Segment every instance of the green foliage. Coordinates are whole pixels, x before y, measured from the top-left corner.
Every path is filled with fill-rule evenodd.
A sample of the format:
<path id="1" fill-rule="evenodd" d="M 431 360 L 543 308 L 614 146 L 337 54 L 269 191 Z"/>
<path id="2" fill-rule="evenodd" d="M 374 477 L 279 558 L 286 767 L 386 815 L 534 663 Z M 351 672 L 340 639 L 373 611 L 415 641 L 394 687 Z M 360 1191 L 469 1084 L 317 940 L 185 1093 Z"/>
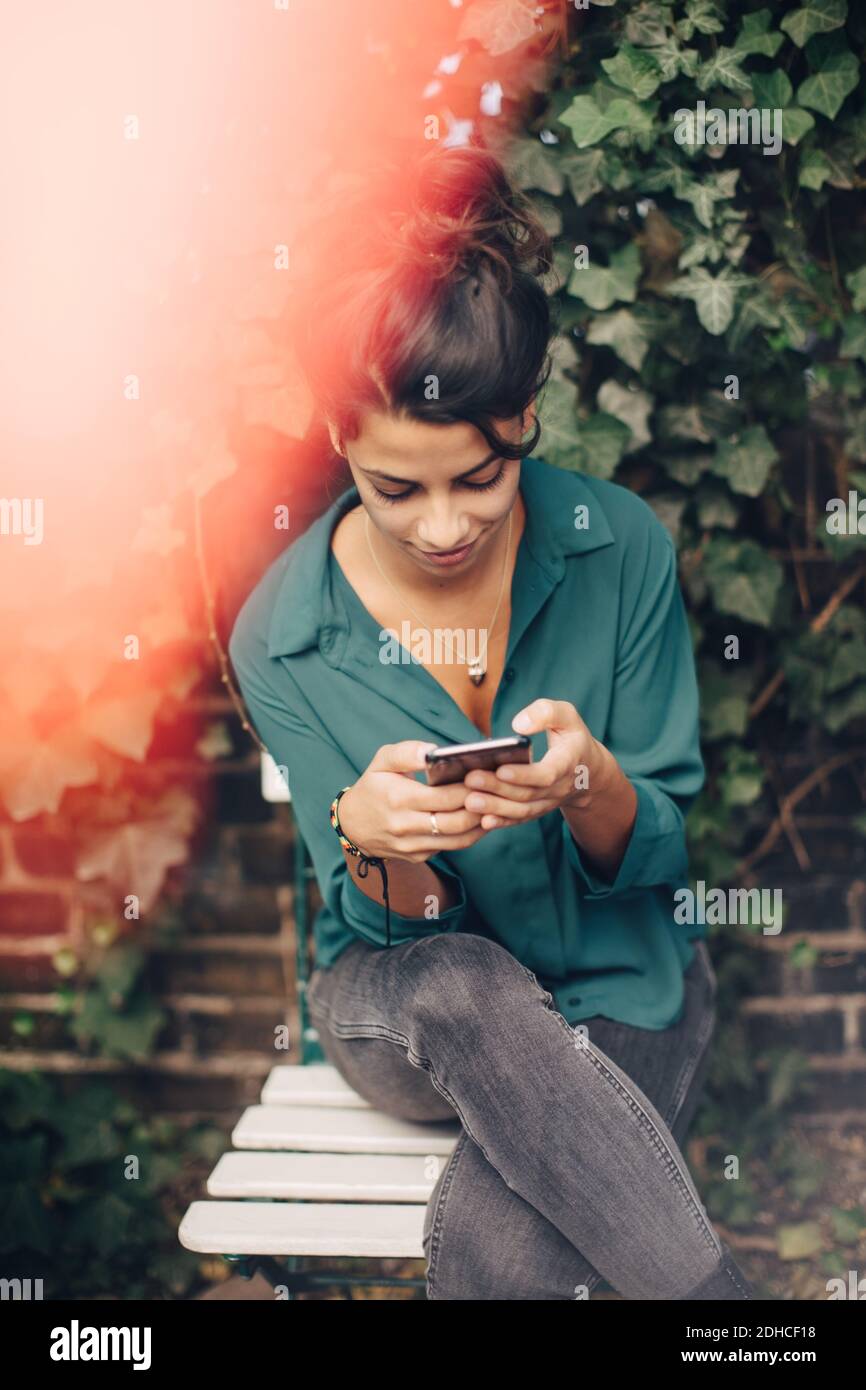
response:
<path id="1" fill-rule="evenodd" d="M 866 624 L 855 595 L 815 631 L 811 623 L 862 560 L 866 534 L 829 532 L 827 502 L 858 486 L 866 497 L 865 475 L 866 259 L 863 201 L 866 118 L 860 60 L 866 36 L 866 14 L 840 0 L 749 7 L 726 0 L 622 0 L 614 6 L 589 6 L 548 96 L 537 99 L 510 168 L 521 187 L 545 192 L 548 224 L 556 227 L 556 272 L 548 285 L 558 316 L 557 367 L 542 403 L 542 455 L 558 465 L 622 482 L 641 491 L 676 537 L 699 663 L 708 783 L 689 820 L 695 876 L 731 873 L 776 808 L 761 759 L 764 746 L 801 739 L 807 725 L 831 741 L 860 738 L 866 714 Z M 759 121 L 782 112 L 780 149 Z M 753 717 L 750 708 L 778 671 L 784 675 Z M 711 107 L 727 118 L 710 143 Z M 697 103 L 707 107 L 706 142 L 700 141 Z M 791 550 L 802 553 L 798 582 Z"/>
<path id="2" fill-rule="evenodd" d="M 73 994 L 63 1011 L 69 1014 L 67 1025 L 70 1035 L 83 1051 L 94 1051 L 103 1056 L 133 1061 L 144 1061 L 153 1051 L 167 1016 L 148 991 L 144 975 L 147 957 L 144 949 L 133 941 L 126 940 L 115 945 L 91 962 L 91 978 L 77 995 Z"/>
<path id="3" fill-rule="evenodd" d="M 207 1125 L 184 1131 L 168 1121 L 145 1118 L 103 1081 L 81 1085 L 70 1097 L 47 1077 L 0 1070 L 0 1257 L 8 1277 L 43 1278 L 45 1299 L 101 1298 L 142 1299 L 185 1297 L 198 1281 L 199 1259 L 178 1245 L 176 1231 L 188 1193 L 178 1184 L 191 1160 L 204 1172 L 224 1143 L 223 1137 Z"/>

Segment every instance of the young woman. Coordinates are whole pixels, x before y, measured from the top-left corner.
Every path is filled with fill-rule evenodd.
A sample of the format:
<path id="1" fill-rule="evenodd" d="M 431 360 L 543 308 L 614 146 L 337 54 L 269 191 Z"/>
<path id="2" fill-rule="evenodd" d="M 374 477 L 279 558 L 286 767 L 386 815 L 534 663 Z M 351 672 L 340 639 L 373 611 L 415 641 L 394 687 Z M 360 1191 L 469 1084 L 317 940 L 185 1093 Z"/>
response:
<path id="1" fill-rule="evenodd" d="M 577 1299 L 603 1278 L 627 1299 L 749 1299 L 755 1291 L 708 1220 L 679 1147 L 701 1091 L 715 1019 L 715 979 L 701 928 L 674 923 L 674 891 L 688 881 L 683 816 L 703 783 L 693 658 L 671 539 L 648 506 L 627 488 L 546 465 L 536 403 L 549 371 L 548 236 L 493 156 L 469 147 L 425 155 L 398 194 L 374 184 L 344 203 L 337 235 L 317 240 L 323 270 L 309 280 L 298 349 L 336 451 L 346 459 L 353 483 L 269 568 L 238 615 L 229 651 L 254 724 L 277 763 L 287 767 L 297 822 L 310 850 L 324 904 L 315 924 L 316 966 L 308 998 L 327 1058 L 376 1108 L 417 1121 L 459 1119 L 463 1130 L 428 1202 L 424 1238 L 430 1299 Z M 533 762 L 470 773 L 458 784 L 429 786 L 422 771 L 426 749 L 517 732 L 532 736 Z"/>

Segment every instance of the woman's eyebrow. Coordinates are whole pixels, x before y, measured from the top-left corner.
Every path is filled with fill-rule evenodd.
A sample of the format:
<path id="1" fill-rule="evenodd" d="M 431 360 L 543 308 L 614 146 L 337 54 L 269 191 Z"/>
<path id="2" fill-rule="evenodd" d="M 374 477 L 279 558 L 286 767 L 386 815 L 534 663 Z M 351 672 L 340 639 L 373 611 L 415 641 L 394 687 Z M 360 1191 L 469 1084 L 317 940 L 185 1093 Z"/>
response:
<path id="1" fill-rule="evenodd" d="M 408 486 L 415 485 L 415 480 L 401 478 L 376 470 L 362 468 L 361 471 L 367 476 L 378 478 L 387 481 Z M 487 457 L 467 471 L 457 476 L 454 480 L 458 481 L 467 478 L 488 465 L 498 456 L 493 450 Z"/>

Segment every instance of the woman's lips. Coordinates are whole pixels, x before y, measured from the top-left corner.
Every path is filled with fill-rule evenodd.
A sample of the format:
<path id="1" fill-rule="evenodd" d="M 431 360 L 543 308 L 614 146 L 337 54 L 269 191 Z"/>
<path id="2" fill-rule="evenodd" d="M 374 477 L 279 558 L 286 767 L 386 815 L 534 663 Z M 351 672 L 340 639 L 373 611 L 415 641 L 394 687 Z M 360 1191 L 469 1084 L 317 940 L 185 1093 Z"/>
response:
<path id="1" fill-rule="evenodd" d="M 458 564 L 467 557 L 474 547 L 474 541 L 457 549 L 446 552 L 434 552 L 422 550 L 415 546 L 423 556 L 437 566 L 448 566 Z"/>

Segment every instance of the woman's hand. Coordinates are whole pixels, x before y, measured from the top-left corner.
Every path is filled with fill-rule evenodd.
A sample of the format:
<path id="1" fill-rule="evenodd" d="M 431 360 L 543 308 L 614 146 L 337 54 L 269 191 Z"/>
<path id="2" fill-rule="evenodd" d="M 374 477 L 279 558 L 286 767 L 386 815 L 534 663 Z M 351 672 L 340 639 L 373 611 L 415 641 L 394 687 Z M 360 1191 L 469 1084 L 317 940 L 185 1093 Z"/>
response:
<path id="1" fill-rule="evenodd" d="M 414 740 L 381 746 L 357 782 L 342 796 L 339 807 L 339 819 L 345 834 L 367 855 L 420 863 L 443 851 L 452 851 L 468 847 L 488 833 L 481 825 L 481 816 L 464 807 L 465 789 L 462 783 L 434 787 L 414 780 L 412 773 L 425 767 L 425 753 L 437 745 Z M 435 813 L 439 834 L 433 834 L 430 813 Z"/>
<path id="2" fill-rule="evenodd" d="M 501 765 L 495 773 L 476 770 L 466 774 L 466 810 L 480 815 L 482 829 L 489 830 L 540 817 L 554 810 L 582 807 L 604 790 L 618 765 L 610 752 L 594 738 L 574 706 L 566 701 L 538 699 L 523 710 L 511 721 L 516 733 L 547 732 L 548 750 L 538 763 Z"/>

